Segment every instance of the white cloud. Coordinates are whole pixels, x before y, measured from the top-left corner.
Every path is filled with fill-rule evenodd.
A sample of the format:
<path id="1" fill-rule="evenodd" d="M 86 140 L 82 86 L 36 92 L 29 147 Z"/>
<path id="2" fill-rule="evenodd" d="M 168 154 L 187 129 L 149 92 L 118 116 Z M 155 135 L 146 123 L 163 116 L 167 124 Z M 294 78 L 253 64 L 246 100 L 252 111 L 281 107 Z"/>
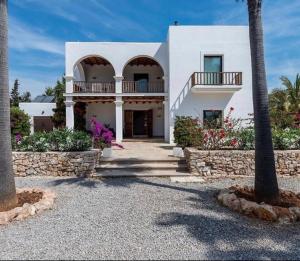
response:
<path id="1" fill-rule="evenodd" d="M 10 17 L 9 24 L 9 44 L 10 48 L 16 49 L 20 51 L 37 50 L 55 54 L 64 55 L 64 43 L 54 38 L 49 37 L 40 32 L 36 29 L 30 28 L 17 20 L 13 17 Z"/>

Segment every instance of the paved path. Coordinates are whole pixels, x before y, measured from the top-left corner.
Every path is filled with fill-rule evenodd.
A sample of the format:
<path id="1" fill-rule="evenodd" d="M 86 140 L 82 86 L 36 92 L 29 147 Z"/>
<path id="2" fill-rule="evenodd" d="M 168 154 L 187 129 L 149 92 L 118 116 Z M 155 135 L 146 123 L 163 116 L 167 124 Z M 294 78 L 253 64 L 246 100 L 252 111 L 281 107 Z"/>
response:
<path id="1" fill-rule="evenodd" d="M 124 148 L 125 149 L 121 149 L 117 147 L 113 147 L 113 158 L 124 159 L 132 159 L 161 160 L 172 159 L 172 146 L 166 143 L 163 140 L 155 139 L 138 140 L 125 141 L 121 143 Z"/>
<path id="2" fill-rule="evenodd" d="M 266 223 L 241 216 L 217 204 L 214 198 L 217 188 L 226 187 L 238 183 L 253 183 L 249 180 L 225 180 L 204 184 L 182 184 L 172 183 L 167 179 L 127 179 L 110 179 L 101 181 L 71 178 L 17 178 L 18 187 L 29 186 L 50 187 L 58 193 L 55 209 L 45 212 L 38 216 L 0 228 L 0 259 L 211 259 L 299 259 L 300 253 L 300 224 L 295 225 L 283 226 Z M 293 178 L 280 180 L 281 186 L 300 192 L 300 179 Z"/>

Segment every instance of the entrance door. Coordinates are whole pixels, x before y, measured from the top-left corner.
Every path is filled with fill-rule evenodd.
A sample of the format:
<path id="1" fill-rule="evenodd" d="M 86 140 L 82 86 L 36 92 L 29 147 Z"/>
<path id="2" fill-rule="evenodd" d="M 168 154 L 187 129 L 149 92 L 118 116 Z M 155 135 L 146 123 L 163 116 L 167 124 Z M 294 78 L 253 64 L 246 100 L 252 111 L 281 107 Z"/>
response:
<path id="1" fill-rule="evenodd" d="M 125 131 L 124 136 L 130 138 L 134 137 L 133 136 L 133 111 L 129 110 L 125 110 Z"/>
<path id="2" fill-rule="evenodd" d="M 137 88 L 136 91 L 140 93 L 143 93 L 148 91 L 149 74 L 141 73 L 135 73 L 134 76 L 134 80 L 136 83 Z"/>
<path id="3" fill-rule="evenodd" d="M 125 131 L 124 136 L 128 138 L 137 137 L 152 137 L 153 135 L 153 110 L 141 110 L 143 111 L 138 110 L 132 111 L 134 110 L 125 110 Z"/>
<path id="4" fill-rule="evenodd" d="M 144 137 L 147 136 L 148 132 L 147 127 L 147 116 L 146 111 L 134 111 L 133 114 L 133 135 L 136 136 Z"/>

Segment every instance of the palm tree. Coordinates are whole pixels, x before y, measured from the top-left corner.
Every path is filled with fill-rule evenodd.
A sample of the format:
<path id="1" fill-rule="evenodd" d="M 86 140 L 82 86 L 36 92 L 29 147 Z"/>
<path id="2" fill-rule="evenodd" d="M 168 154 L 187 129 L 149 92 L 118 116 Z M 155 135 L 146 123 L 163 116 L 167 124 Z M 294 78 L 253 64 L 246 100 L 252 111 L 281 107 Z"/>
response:
<path id="1" fill-rule="evenodd" d="M 247 0 L 248 7 L 250 43 L 252 64 L 253 99 L 254 117 L 255 139 L 255 197 L 258 202 L 275 203 L 279 198 L 279 191 L 276 173 L 273 147 L 270 121 L 268 103 L 268 95 L 264 56 L 264 46 L 262 20 L 262 0 Z"/>
<path id="2" fill-rule="evenodd" d="M 283 76 L 280 78 L 282 82 L 282 84 L 286 87 L 287 101 L 288 101 L 287 106 L 287 110 L 292 113 L 300 113 L 300 75 L 298 74 L 297 73 L 296 78 L 294 85 L 287 77 Z"/>
<path id="3" fill-rule="evenodd" d="M 8 47 L 7 40 L 8 30 L 7 26 L 8 22 L 7 7 L 7 0 L 0 0 L 0 211 L 5 211 L 10 209 L 16 206 L 17 200 L 15 184 L 12 163 L 11 137 L 10 132 L 10 111 L 9 98 L 8 75 Z"/>

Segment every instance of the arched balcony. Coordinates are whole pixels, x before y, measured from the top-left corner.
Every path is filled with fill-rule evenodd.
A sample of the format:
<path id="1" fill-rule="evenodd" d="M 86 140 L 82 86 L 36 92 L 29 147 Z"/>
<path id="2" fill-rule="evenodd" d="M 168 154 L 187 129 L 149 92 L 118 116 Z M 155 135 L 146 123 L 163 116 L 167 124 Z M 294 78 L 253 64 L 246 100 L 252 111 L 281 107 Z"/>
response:
<path id="1" fill-rule="evenodd" d="M 99 56 L 90 56 L 85 58 L 76 64 L 74 70 L 74 76 L 73 93 L 115 93 L 115 82 L 114 78 L 115 72 L 113 67 L 109 61 Z"/>
<path id="2" fill-rule="evenodd" d="M 164 74 L 163 70 L 159 63 L 152 58 L 145 56 L 140 56 L 135 58 L 134 58 L 127 63 L 123 70 L 123 76 L 124 78 L 122 84 L 122 93 L 164 93 L 164 82 L 163 78 Z"/>

